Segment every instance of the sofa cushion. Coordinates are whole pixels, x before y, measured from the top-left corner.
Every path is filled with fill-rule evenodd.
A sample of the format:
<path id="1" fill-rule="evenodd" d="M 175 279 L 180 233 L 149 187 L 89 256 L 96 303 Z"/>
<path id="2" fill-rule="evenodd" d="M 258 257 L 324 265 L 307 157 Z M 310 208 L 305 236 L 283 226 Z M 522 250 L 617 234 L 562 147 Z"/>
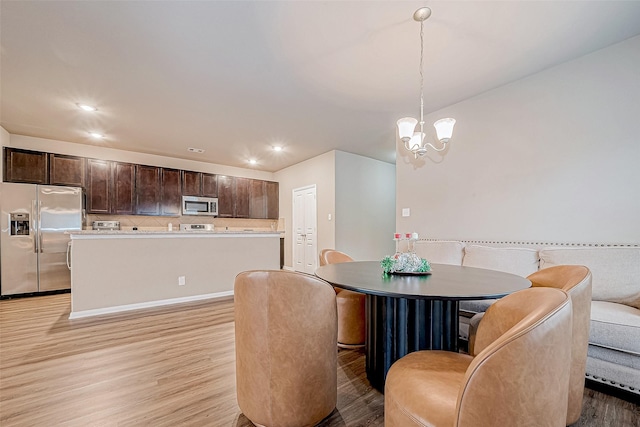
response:
<path id="1" fill-rule="evenodd" d="M 592 301 L 591 308 L 590 336 L 589 341 L 590 344 L 629 353 L 635 354 L 640 356 L 640 310 L 634 308 L 626 305 L 603 301 Z"/>
<path id="2" fill-rule="evenodd" d="M 415 242 L 415 250 L 416 254 L 425 259 L 431 263 L 441 264 L 462 265 L 462 261 L 464 253 L 464 243 L 457 241 L 421 241 L 419 240 Z"/>
<path id="3" fill-rule="evenodd" d="M 616 302 L 640 309 L 640 247 L 608 247 L 590 248 L 547 248 L 540 251 L 540 269 L 558 265 L 583 265 L 589 268 L 592 273 L 592 300 Z"/>
<path id="4" fill-rule="evenodd" d="M 498 248 L 475 245 L 469 245 L 465 247 L 465 252 L 462 264 L 464 266 L 483 268 L 515 274 L 525 277 L 534 272 L 538 271 L 539 263 L 538 253 L 535 249 L 517 248 Z"/>

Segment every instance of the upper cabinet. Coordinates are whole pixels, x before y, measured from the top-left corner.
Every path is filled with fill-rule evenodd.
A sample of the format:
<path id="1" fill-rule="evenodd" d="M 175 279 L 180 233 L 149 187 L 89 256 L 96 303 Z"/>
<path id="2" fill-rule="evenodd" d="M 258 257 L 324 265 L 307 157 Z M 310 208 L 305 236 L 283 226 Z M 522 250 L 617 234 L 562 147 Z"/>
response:
<path id="1" fill-rule="evenodd" d="M 86 193 L 86 209 L 89 214 L 152 215 L 179 216 L 181 212 L 181 196 L 218 197 L 218 216 L 222 218 L 240 218 L 277 219 L 279 212 L 279 184 L 275 182 L 150 166 L 34 151 L 5 147 L 3 151 L 4 157 L 4 181 L 9 182 L 59 185 L 84 187 Z"/>
<path id="2" fill-rule="evenodd" d="M 181 170 L 161 168 L 161 196 L 160 215 L 171 216 L 179 216 L 181 213 L 181 198 L 182 194 L 181 175 Z"/>
<path id="3" fill-rule="evenodd" d="M 49 184 L 49 173 L 48 154 L 46 153 L 4 147 L 4 176 L 3 178 L 5 182 L 31 183 L 38 184 Z"/>
<path id="4" fill-rule="evenodd" d="M 278 219 L 279 209 L 279 184 L 275 182 L 256 180 L 250 180 L 250 218 L 261 219 Z"/>
<path id="5" fill-rule="evenodd" d="M 144 215 L 160 215 L 161 188 L 161 168 L 141 165 L 136 165 L 135 179 L 136 193 L 136 213 Z"/>
<path id="6" fill-rule="evenodd" d="M 136 194 L 135 190 L 135 165 L 130 163 L 112 162 L 113 190 L 113 194 L 112 213 L 120 215 L 131 215 L 135 213 Z"/>
<path id="7" fill-rule="evenodd" d="M 49 183 L 53 185 L 61 185 L 81 187 L 85 187 L 85 158 L 80 157 L 55 154 L 49 154 Z"/>
<path id="8" fill-rule="evenodd" d="M 217 175 L 213 174 L 199 172 L 187 171 L 182 170 L 182 195 L 191 196 L 217 197 L 218 193 L 217 188 L 218 187 L 217 180 Z"/>
<path id="9" fill-rule="evenodd" d="M 218 216 L 222 218 L 229 218 L 234 217 L 234 201 L 235 179 L 234 177 L 226 176 L 218 176 Z"/>
<path id="10" fill-rule="evenodd" d="M 217 175 L 213 174 L 206 173 L 202 173 L 202 191 L 201 195 L 207 197 L 218 197 L 218 186 Z"/>
<path id="11" fill-rule="evenodd" d="M 109 214 L 130 215 L 135 213 L 135 165 L 127 163 L 115 162 L 92 159 L 86 159 L 86 205 L 87 213 L 94 214 Z"/>
<path id="12" fill-rule="evenodd" d="M 277 182 L 265 181 L 266 203 L 266 209 L 267 213 L 266 218 L 271 219 L 279 219 L 279 183 Z"/>
<path id="13" fill-rule="evenodd" d="M 91 159 L 87 159 L 86 172 L 86 212 L 92 214 L 107 214 L 112 213 L 111 209 L 112 191 L 113 182 L 111 174 L 111 162 L 102 160 Z"/>

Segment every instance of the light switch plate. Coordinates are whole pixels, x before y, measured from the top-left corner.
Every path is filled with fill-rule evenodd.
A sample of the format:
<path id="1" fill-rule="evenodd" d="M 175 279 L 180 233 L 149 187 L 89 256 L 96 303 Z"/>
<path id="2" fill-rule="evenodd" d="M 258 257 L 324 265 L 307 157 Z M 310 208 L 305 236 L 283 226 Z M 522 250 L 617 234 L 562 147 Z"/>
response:
<path id="1" fill-rule="evenodd" d="M 410 215 L 410 208 L 403 208 L 402 211 L 402 217 L 409 217 Z"/>

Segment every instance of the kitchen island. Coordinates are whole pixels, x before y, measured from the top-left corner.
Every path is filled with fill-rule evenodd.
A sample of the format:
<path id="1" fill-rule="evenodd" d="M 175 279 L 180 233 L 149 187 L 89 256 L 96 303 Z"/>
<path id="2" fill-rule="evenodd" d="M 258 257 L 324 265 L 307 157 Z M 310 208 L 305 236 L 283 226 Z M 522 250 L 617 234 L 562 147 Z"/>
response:
<path id="1" fill-rule="evenodd" d="M 71 232 L 71 298 L 72 302 L 70 318 L 76 318 L 203 299 L 228 297 L 232 296 L 235 276 L 240 272 L 248 270 L 279 270 L 279 252 L 280 232 L 178 231 L 85 231 Z"/>

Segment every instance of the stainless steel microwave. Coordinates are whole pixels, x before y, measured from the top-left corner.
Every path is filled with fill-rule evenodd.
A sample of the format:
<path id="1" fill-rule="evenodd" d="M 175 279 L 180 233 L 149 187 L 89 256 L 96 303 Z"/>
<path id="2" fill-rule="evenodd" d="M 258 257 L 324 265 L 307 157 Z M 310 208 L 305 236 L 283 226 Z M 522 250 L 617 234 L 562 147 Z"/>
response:
<path id="1" fill-rule="evenodd" d="M 182 196 L 182 214 L 185 215 L 218 216 L 218 198 L 190 196 Z"/>

